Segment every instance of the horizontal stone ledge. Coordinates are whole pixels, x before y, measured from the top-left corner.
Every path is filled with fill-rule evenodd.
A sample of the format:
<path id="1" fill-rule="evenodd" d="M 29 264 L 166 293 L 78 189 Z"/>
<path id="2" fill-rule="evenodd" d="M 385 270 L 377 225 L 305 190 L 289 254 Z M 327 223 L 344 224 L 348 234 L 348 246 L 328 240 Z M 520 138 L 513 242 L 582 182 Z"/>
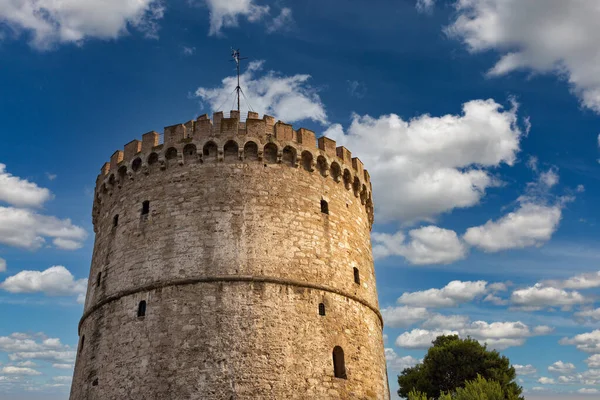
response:
<path id="1" fill-rule="evenodd" d="M 379 309 L 359 297 L 341 290 L 333 288 L 323 285 L 300 281 L 274 277 L 243 275 L 223 275 L 221 276 L 213 276 L 172 280 L 164 282 L 157 282 L 142 286 L 134 289 L 124 290 L 103 299 L 84 313 L 78 325 L 78 333 L 80 336 L 81 327 L 84 321 L 95 311 L 107 304 L 120 299 L 124 297 L 143 292 L 175 286 L 191 285 L 199 283 L 213 283 L 226 282 L 235 283 L 239 282 L 260 283 L 266 283 L 297 287 L 300 288 L 320 290 L 339 295 L 355 301 L 365 306 L 373 311 L 379 319 L 383 330 L 383 320 Z"/>

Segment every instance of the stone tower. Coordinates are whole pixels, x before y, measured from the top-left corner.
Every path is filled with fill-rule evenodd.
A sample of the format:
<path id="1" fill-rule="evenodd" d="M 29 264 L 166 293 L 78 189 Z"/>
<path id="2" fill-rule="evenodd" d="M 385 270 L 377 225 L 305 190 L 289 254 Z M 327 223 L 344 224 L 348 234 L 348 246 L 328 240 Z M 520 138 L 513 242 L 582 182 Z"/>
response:
<path id="1" fill-rule="evenodd" d="M 381 320 L 379 313 L 370 236 L 373 208 L 369 175 L 358 158 L 352 158 L 350 151 L 324 136 L 316 140 L 314 133 L 250 112 L 243 123 L 238 112 L 232 111 L 227 119 L 222 112 L 165 128 L 163 141 L 157 132 L 149 132 L 114 153 L 97 178 L 93 211 L 95 242 L 84 313 L 79 325 L 80 338 L 70 400 L 178 400 L 389 399 Z"/>

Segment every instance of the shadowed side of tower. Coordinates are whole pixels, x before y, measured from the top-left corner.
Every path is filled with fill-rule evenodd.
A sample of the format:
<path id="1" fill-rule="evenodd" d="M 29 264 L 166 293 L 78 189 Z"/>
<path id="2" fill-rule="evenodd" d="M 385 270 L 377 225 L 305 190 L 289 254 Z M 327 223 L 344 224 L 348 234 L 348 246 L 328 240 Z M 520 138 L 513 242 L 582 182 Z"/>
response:
<path id="1" fill-rule="evenodd" d="M 239 122 L 239 114 L 232 111 L 229 119 L 219 113 L 165 129 L 163 144 L 155 131 L 144 135 L 141 141 L 130 142 L 104 166 L 96 184 L 93 218 L 96 237 L 84 314 L 79 325 L 80 340 L 70 399 L 175 399 L 389 399 L 380 315 L 378 306 L 370 238 L 373 210 L 369 174 L 347 149 L 326 138 L 315 139 L 314 133 L 250 113 L 246 122 Z"/>

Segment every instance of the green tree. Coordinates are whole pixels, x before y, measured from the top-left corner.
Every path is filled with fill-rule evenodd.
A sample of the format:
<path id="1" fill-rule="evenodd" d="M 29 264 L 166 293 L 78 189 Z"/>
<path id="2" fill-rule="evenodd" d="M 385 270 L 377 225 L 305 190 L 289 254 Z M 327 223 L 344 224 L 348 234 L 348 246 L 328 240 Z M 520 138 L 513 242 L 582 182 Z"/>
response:
<path id="1" fill-rule="evenodd" d="M 498 382 L 484 379 L 479 374 L 476 379 L 471 381 L 467 381 L 464 387 L 460 387 L 453 393 L 447 392 L 440 395 L 439 400 L 503 400 L 507 398 L 506 394 L 503 390 Z M 408 395 L 408 400 L 429 400 L 426 394 L 413 389 Z"/>
<path id="2" fill-rule="evenodd" d="M 423 362 L 411 368 L 404 369 L 398 377 L 399 388 L 398 393 L 400 397 L 408 398 L 411 391 L 420 392 L 427 398 L 446 400 L 441 397 L 443 393 L 456 393 L 459 388 L 465 387 L 467 381 L 476 381 L 478 376 L 487 381 L 496 381 L 500 386 L 505 400 L 523 400 L 521 387 L 515 383 L 516 374 L 507 357 L 501 355 L 496 351 L 487 350 L 486 346 L 471 338 L 461 339 L 456 335 L 438 336 L 424 358 Z"/>

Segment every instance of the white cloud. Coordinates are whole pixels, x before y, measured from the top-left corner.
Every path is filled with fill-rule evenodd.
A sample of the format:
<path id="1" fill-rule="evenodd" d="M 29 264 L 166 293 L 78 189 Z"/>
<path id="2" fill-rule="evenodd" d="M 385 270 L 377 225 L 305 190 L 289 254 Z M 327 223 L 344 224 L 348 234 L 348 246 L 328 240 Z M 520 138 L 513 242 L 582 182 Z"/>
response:
<path id="1" fill-rule="evenodd" d="M 508 290 L 508 285 L 507 283 L 499 282 L 495 282 L 497 283 L 492 283 L 487 286 L 489 292 L 495 293 L 498 292 L 503 292 Z"/>
<path id="2" fill-rule="evenodd" d="M 84 245 L 82 243 L 77 241 L 66 239 L 61 238 L 57 238 L 53 240 L 53 243 L 57 248 L 65 250 L 75 250 L 80 248 Z"/>
<path id="3" fill-rule="evenodd" d="M 574 314 L 575 317 L 583 319 L 590 319 L 594 321 L 600 321 L 600 308 L 595 308 L 597 309 L 591 309 L 587 310 L 579 311 Z"/>
<path id="4" fill-rule="evenodd" d="M 562 216 L 562 206 L 558 204 L 553 206 L 548 206 L 530 203 L 523 203 L 517 210 L 506 215 L 496 221 L 489 220 L 486 224 L 468 229 L 464 236 L 465 241 L 471 245 L 482 249 L 488 252 L 495 252 L 508 249 L 521 248 L 532 246 L 540 246 L 550 239 L 552 235 L 557 229 Z"/>
<path id="5" fill-rule="evenodd" d="M 387 365 L 390 370 L 395 372 L 400 373 L 406 368 L 414 367 L 414 366 L 422 361 L 411 356 L 407 356 L 401 357 L 396 354 L 394 350 L 390 348 L 385 348 L 385 357 Z"/>
<path id="6" fill-rule="evenodd" d="M 445 330 L 443 331 L 434 331 L 419 329 L 414 329 L 409 332 L 405 332 L 400 335 L 396 340 L 395 344 L 399 347 L 413 349 L 426 349 L 431 347 L 432 343 L 438 336 L 445 335 L 449 335 L 458 334 L 458 332 Z"/>
<path id="7" fill-rule="evenodd" d="M 283 76 L 271 70 L 258 78 L 257 73 L 262 70 L 263 61 L 254 61 L 249 64 L 247 69 L 240 77 L 242 87 L 247 98 L 251 99 L 253 108 L 289 123 L 307 119 L 324 124 L 328 121 L 324 106 L 316 90 L 307 83 L 311 75 L 301 74 L 290 76 Z M 213 111 L 224 111 L 216 109 L 224 104 L 231 104 L 233 91 L 237 85 L 237 78 L 233 76 L 222 79 L 222 87 L 212 88 L 199 87 L 194 94 L 211 107 Z"/>
<path id="8" fill-rule="evenodd" d="M 355 115 L 345 134 L 340 124 L 332 125 L 324 134 L 351 149 L 355 149 L 357 155 L 368 167 L 377 196 L 376 211 L 380 222 L 396 220 L 406 223 L 422 220 L 430 221 L 439 214 L 458 208 L 465 208 L 475 206 L 485 194 L 486 189 L 498 185 L 497 181 L 486 168 L 495 167 L 503 163 L 513 166 L 519 147 L 522 133 L 517 124 L 517 104 L 509 110 L 502 110 L 501 106 L 492 99 L 471 101 L 463 104 L 463 114 L 435 117 L 425 114 L 407 121 L 394 114 L 377 117 Z"/>
<path id="9" fill-rule="evenodd" d="M 549 170 L 541 173 L 539 179 L 542 184 L 548 188 L 550 188 L 558 184 L 559 180 L 559 176 L 555 170 L 553 169 L 549 169 Z"/>
<path id="10" fill-rule="evenodd" d="M 566 375 L 571 373 L 576 369 L 574 364 L 570 363 L 565 363 L 559 360 L 548 367 L 548 371 L 554 374 Z"/>
<path id="11" fill-rule="evenodd" d="M 595 394 L 599 393 L 599 390 L 594 388 L 580 388 L 582 389 L 578 389 L 577 392 L 583 394 Z"/>
<path id="12" fill-rule="evenodd" d="M 536 368 L 534 367 L 530 364 L 525 365 L 513 364 L 513 366 L 515 370 L 518 375 L 535 375 L 537 372 Z"/>
<path id="13" fill-rule="evenodd" d="M 51 192 L 45 188 L 41 188 L 34 183 L 28 181 L 12 175 L 6 171 L 6 165 L 1 163 L 0 164 L 0 201 L 6 202 L 19 207 L 39 207 L 43 205 L 43 203 L 52 198 Z M 1 20 L 1 12 L 0 14 L 0 22 Z"/>
<path id="14" fill-rule="evenodd" d="M 589 353 L 600 353 L 600 330 L 594 330 L 594 331 L 577 335 L 572 338 L 565 338 L 561 339 L 559 343 L 565 345 L 575 345 L 577 349 Z"/>
<path id="15" fill-rule="evenodd" d="M 0 20 L 13 32 L 30 34 L 30 45 L 40 49 L 47 49 L 58 43 L 80 43 L 89 38 L 107 39 L 114 39 L 128 33 L 128 28 L 134 28 L 142 32 L 148 37 L 156 37 L 158 28 L 157 21 L 163 17 L 164 8 L 160 0 L 105 0 L 101 2 L 95 1 L 67 0 L 58 1 L 52 0 L 26 0 L 12 1 L 2 0 L 0 4 Z"/>
<path id="16" fill-rule="evenodd" d="M 23 367 L 5 366 L 7 367 L 2 368 L 2 373 L 12 375 L 26 375 L 30 376 L 41 375 L 41 372 L 38 371 L 31 368 Z"/>
<path id="17" fill-rule="evenodd" d="M 22 362 L 19 362 L 17 365 L 17 366 L 22 367 L 31 367 L 29 368 L 37 367 L 37 364 L 31 361 L 26 361 Z"/>
<path id="18" fill-rule="evenodd" d="M 431 12 L 435 4 L 435 0 L 417 0 L 416 7 L 419 12 L 423 12 L 426 13 Z"/>
<path id="19" fill-rule="evenodd" d="M 279 15 L 273 19 L 272 23 L 267 27 L 267 32 L 270 33 L 289 29 L 289 27 L 293 22 L 292 12 L 291 8 L 283 7 Z"/>
<path id="20" fill-rule="evenodd" d="M 59 240 L 54 243 L 57 247 L 64 249 L 69 249 L 78 248 L 74 243 L 79 243 L 86 239 L 87 234 L 83 228 L 72 224 L 69 219 L 61 220 L 51 216 L 44 216 L 27 209 L 22 209 L 10 207 L 0 207 L 0 243 L 12 246 L 30 249 L 36 249 L 42 246 L 45 242 L 44 236 Z"/>
<path id="21" fill-rule="evenodd" d="M 556 283 L 560 287 L 570 289 L 587 289 L 600 287 L 600 271 L 596 272 L 577 275 L 567 279 L 567 280 L 560 282 L 552 281 L 548 281 L 550 285 Z"/>
<path id="22" fill-rule="evenodd" d="M 485 302 L 489 302 L 495 305 L 501 306 L 502 305 L 507 305 L 509 301 L 493 294 L 489 294 L 482 300 Z"/>
<path id="23" fill-rule="evenodd" d="M 454 307 L 459 304 L 469 302 L 479 296 L 483 295 L 486 291 L 486 281 L 452 281 L 441 289 L 430 289 L 422 291 L 403 293 L 397 303 L 408 305 L 426 307 Z"/>
<path id="24" fill-rule="evenodd" d="M 454 231 L 440 228 L 435 226 L 427 226 L 409 231 L 410 240 L 406 243 L 404 235 L 400 232 L 393 235 L 382 233 L 372 233 L 372 239 L 374 244 L 373 251 L 375 257 L 380 258 L 392 255 L 399 255 L 404 257 L 412 264 L 420 265 L 431 264 L 448 264 L 464 258 L 467 252 L 467 248 L 460 240 Z"/>
<path id="25" fill-rule="evenodd" d="M 36 360 L 47 361 L 60 364 L 72 363 L 75 359 L 75 351 L 71 350 L 70 347 L 62 344 L 59 339 L 53 338 L 48 338 L 42 334 L 32 335 L 18 332 L 7 336 L 0 336 L 0 351 L 9 353 L 8 357 L 12 362 L 23 361 L 17 365 L 25 365 L 31 363 L 31 360 Z"/>
<path id="26" fill-rule="evenodd" d="M 585 186 L 581 184 L 579 184 L 576 188 L 576 192 L 578 193 L 582 193 L 585 192 Z"/>
<path id="27" fill-rule="evenodd" d="M 586 359 L 585 362 L 588 366 L 590 368 L 600 368 L 600 354 L 594 354 Z"/>
<path id="28" fill-rule="evenodd" d="M 553 378 L 544 377 L 540 377 L 538 380 L 539 383 L 544 384 L 555 384 L 555 382 Z"/>
<path id="29" fill-rule="evenodd" d="M 429 347 L 428 341 L 433 336 L 434 338 L 442 332 L 453 332 L 463 338 L 470 337 L 497 350 L 503 350 L 509 347 L 520 346 L 524 344 L 527 338 L 534 336 L 549 334 L 553 330 L 546 326 L 535 326 L 532 331 L 526 324 L 519 321 L 511 322 L 494 322 L 490 323 L 483 321 L 476 321 L 470 322 L 468 316 L 462 315 L 443 315 L 437 314 L 432 316 L 423 323 L 420 329 L 415 329 L 398 337 L 396 344 L 401 347 L 418 348 Z"/>
<path id="30" fill-rule="evenodd" d="M 576 291 L 568 291 L 552 287 L 545 287 L 541 284 L 537 282 L 534 286 L 513 291 L 510 299 L 513 304 L 519 307 L 534 309 L 557 306 L 562 307 L 569 307 L 578 304 L 582 304 L 588 301 L 583 295 Z"/>
<path id="31" fill-rule="evenodd" d="M 73 364 L 61 363 L 55 363 L 51 365 L 53 366 L 51 367 L 58 369 L 73 369 L 74 367 L 74 365 Z"/>
<path id="32" fill-rule="evenodd" d="M 490 50 L 498 51 L 502 56 L 494 67 L 489 70 L 488 75 L 495 76 L 507 74 L 516 70 L 528 70 L 538 73 L 553 73 L 568 81 L 572 90 L 580 99 L 583 105 L 600 113 L 600 49 L 595 39 L 600 33 L 600 28 L 597 22 L 600 18 L 600 9 L 596 0 L 580 0 L 575 3 L 562 0 L 549 0 L 542 2 L 535 0 L 456 0 L 456 18 L 446 30 L 449 35 L 463 40 L 468 49 L 473 53 Z"/>
<path id="33" fill-rule="evenodd" d="M 57 382 L 62 382 L 66 383 L 71 382 L 72 378 L 72 376 L 54 376 L 52 379 Z"/>
<path id="34" fill-rule="evenodd" d="M 386 326 L 394 328 L 401 327 L 406 327 L 427 319 L 430 314 L 425 307 L 415 307 L 401 306 L 399 307 L 390 307 L 380 310 Z"/>
<path id="35" fill-rule="evenodd" d="M 5 259 L 0 258 L 0 272 L 5 272 L 7 268 L 7 264 Z"/>
<path id="36" fill-rule="evenodd" d="M 209 35 L 220 35 L 222 28 L 233 27 L 237 27 L 239 22 L 239 17 L 244 17 L 251 22 L 256 22 L 269 14 L 269 6 L 260 6 L 255 4 L 254 0 L 206 0 L 210 15 L 210 26 Z"/>
<path id="37" fill-rule="evenodd" d="M 63 266 L 53 266 L 43 271 L 22 271 L 13 276 L 8 277 L 4 282 L 0 283 L 0 289 L 13 293 L 43 293 L 50 296 L 63 296 L 78 295 L 78 301 L 80 296 L 84 296 L 87 288 L 87 279 L 83 279 L 75 280 L 73 275 Z"/>

